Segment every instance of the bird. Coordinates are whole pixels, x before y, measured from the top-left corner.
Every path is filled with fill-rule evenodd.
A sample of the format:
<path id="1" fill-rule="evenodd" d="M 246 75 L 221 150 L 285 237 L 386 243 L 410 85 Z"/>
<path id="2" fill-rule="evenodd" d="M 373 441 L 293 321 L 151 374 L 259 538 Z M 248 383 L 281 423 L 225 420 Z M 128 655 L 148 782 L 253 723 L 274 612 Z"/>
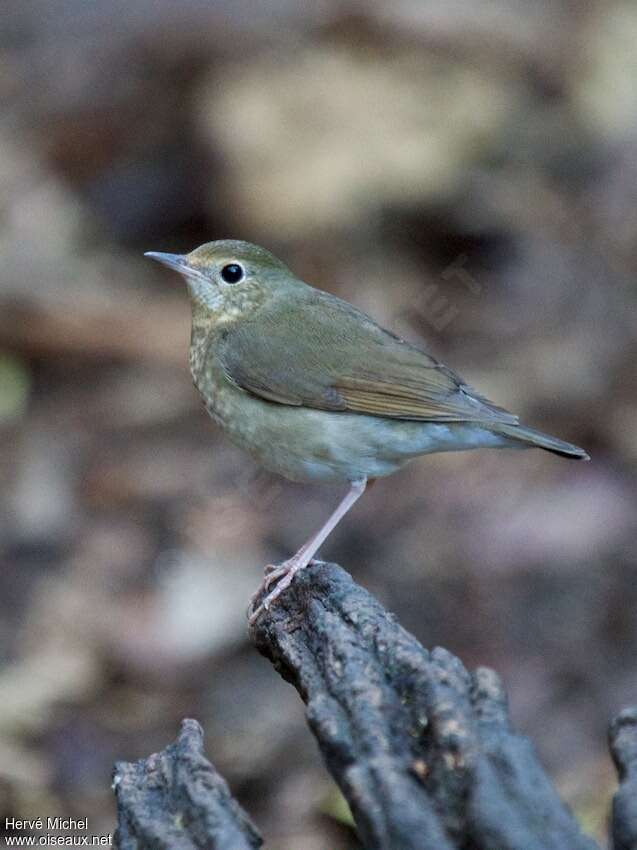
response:
<path id="1" fill-rule="evenodd" d="M 145 255 L 180 273 L 186 281 L 193 310 L 189 359 L 192 378 L 210 416 L 236 445 L 246 450 L 265 468 L 292 481 L 347 484 L 347 492 L 325 523 L 294 555 L 278 566 L 269 565 L 247 613 L 251 624 L 280 597 L 298 572 L 312 563 L 325 540 L 374 480 L 391 475 L 415 457 L 431 453 L 483 448 L 539 448 L 566 458 L 589 460 L 585 450 L 520 423 L 518 417 L 490 401 L 423 348 L 401 338 L 346 301 L 301 281 L 285 264 L 266 249 L 242 240 L 224 239 L 205 243 L 185 255 L 148 251 Z"/>

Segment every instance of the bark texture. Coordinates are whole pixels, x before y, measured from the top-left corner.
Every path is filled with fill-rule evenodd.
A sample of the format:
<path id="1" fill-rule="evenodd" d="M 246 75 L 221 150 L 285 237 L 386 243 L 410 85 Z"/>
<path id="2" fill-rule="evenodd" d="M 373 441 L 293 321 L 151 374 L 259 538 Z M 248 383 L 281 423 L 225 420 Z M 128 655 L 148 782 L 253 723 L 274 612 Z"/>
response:
<path id="1" fill-rule="evenodd" d="M 598 845 L 583 834 L 540 766 L 530 742 L 510 729 L 505 693 L 498 675 L 485 667 L 470 673 L 445 648 L 428 651 L 338 565 L 321 563 L 301 572 L 285 595 L 257 623 L 253 634 L 258 648 L 297 689 L 307 707 L 307 718 L 329 769 L 348 801 L 366 850 L 447 850 L 470 847 L 474 850 L 594 850 Z"/>
<path id="2" fill-rule="evenodd" d="M 178 739 L 161 752 L 135 763 L 118 762 L 115 767 L 113 785 L 117 800 L 118 822 L 113 844 L 121 850 L 246 850 L 254 850 L 262 846 L 262 840 L 246 814 L 232 797 L 225 781 L 206 758 L 203 751 L 203 732 L 197 721 L 186 719 L 182 723 Z"/>
<path id="3" fill-rule="evenodd" d="M 349 803 L 365 850 L 599 850 L 598 845 L 583 833 L 544 772 L 529 741 L 511 728 L 504 689 L 496 673 L 484 667 L 469 673 L 458 659 L 442 648 L 427 650 L 337 564 L 318 563 L 300 573 L 275 605 L 261 617 L 251 631 L 257 647 L 296 688 L 306 705 L 307 719 L 330 771 Z M 211 848 L 215 850 L 252 850 L 263 844 L 255 828 L 230 794 L 226 784 L 203 755 L 201 727 L 193 720 L 185 720 L 177 743 L 139 763 L 116 765 L 114 782 L 118 807 L 117 845 L 123 850 Z M 614 800 L 611 827 L 613 850 L 637 850 L 637 707 L 624 710 L 611 724 L 609 738 L 620 781 Z"/>

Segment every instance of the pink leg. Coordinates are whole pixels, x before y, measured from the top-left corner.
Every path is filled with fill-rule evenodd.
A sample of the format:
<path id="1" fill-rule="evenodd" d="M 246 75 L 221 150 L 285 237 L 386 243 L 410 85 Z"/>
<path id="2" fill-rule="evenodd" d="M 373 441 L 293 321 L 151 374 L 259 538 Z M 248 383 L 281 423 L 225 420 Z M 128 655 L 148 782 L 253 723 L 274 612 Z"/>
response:
<path id="1" fill-rule="evenodd" d="M 321 546 L 340 521 L 365 491 L 367 480 L 363 479 L 351 483 L 349 491 L 323 526 L 295 555 L 267 575 L 252 601 L 251 610 L 257 597 L 262 590 L 267 590 L 273 581 L 280 579 L 274 590 L 267 595 L 259 607 L 250 614 L 249 621 L 251 625 L 256 621 L 264 609 L 267 610 L 276 599 L 292 582 L 294 575 L 310 563 Z"/>

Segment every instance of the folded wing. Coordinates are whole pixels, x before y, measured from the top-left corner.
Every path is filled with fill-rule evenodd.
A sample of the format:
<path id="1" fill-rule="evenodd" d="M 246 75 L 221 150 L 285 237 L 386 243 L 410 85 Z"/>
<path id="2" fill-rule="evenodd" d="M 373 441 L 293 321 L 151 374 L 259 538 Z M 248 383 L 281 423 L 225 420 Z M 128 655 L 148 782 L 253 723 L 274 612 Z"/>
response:
<path id="1" fill-rule="evenodd" d="M 253 319 L 228 329 L 218 351 L 228 378 L 241 388 L 272 402 L 332 411 L 348 411 L 382 417 L 439 422 L 517 423 L 516 417 L 482 397 L 453 372 L 428 354 L 380 327 L 374 321 L 345 302 L 308 287 L 291 299 L 275 298 L 258 310 Z"/>

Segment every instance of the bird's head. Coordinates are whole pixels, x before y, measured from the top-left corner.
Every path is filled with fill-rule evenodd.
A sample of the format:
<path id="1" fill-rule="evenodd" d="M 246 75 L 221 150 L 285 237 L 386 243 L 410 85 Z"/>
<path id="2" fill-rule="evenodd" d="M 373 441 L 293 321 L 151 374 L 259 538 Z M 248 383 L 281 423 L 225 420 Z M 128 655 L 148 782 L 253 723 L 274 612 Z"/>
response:
<path id="1" fill-rule="evenodd" d="M 270 295 L 295 280 L 288 268 L 273 255 L 261 247 L 239 240 L 220 240 L 203 244 L 186 255 L 152 252 L 144 254 L 179 272 L 186 279 L 195 314 L 218 321 L 231 320 L 250 313 Z"/>

